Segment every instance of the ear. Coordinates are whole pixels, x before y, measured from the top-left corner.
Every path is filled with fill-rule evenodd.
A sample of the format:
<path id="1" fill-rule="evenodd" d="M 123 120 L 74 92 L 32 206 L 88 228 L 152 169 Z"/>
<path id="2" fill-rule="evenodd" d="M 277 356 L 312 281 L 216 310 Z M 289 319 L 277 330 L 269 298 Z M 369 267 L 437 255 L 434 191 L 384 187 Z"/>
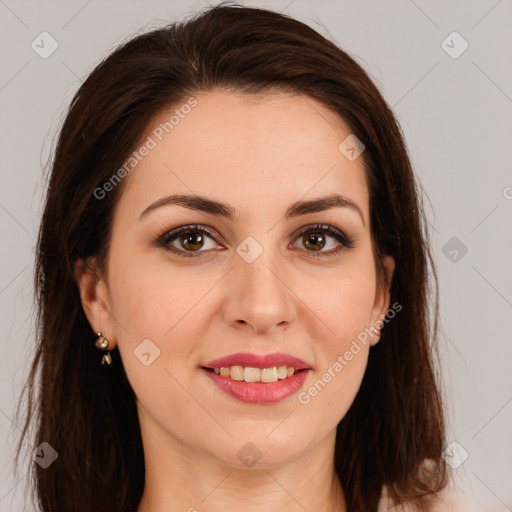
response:
<path id="1" fill-rule="evenodd" d="M 74 273 L 79 290 L 82 307 L 91 327 L 95 334 L 101 332 L 109 341 L 109 350 L 116 346 L 112 318 L 110 314 L 110 302 L 107 285 L 98 269 L 94 258 L 89 258 L 85 261 L 82 259 L 77 260 L 74 265 Z"/>
<path id="2" fill-rule="evenodd" d="M 375 328 L 382 327 L 383 319 L 384 319 L 389 308 L 390 298 L 390 290 L 395 268 L 395 261 L 393 256 L 389 255 L 385 255 L 382 260 L 385 271 L 385 276 L 381 276 L 378 280 L 374 304 L 372 309 L 370 326 Z M 380 338 L 376 336 L 371 336 L 370 345 L 373 346 L 378 342 Z"/>

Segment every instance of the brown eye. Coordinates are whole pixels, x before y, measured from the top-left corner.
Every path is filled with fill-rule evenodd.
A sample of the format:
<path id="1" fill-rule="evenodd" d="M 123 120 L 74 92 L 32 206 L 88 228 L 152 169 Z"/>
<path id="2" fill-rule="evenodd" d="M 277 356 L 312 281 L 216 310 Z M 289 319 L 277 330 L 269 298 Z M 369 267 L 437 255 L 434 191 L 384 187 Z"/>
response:
<path id="1" fill-rule="evenodd" d="M 317 257 L 335 255 L 342 251 L 353 247 L 353 241 L 348 239 L 344 234 L 335 228 L 329 225 L 317 225 L 302 232 L 299 236 L 301 239 L 301 245 L 306 248 L 306 252 L 313 253 L 319 253 Z M 331 247 L 328 247 L 329 250 L 323 251 L 322 249 L 329 245 L 329 240 L 336 240 L 338 243 L 331 243 Z"/>
<path id="2" fill-rule="evenodd" d="M 170 231 L 163 234 L 155 241 L 156 245 L 164 248 L 180 256 L 196 256 L 196 253 L 208 252 L 206 249 L 215 249 L 219 247 L 217 244 L 213 243 L 203 251 L 206 242 L 210 241 L 214 243 L 214 234 L 204 227 L 199 227 L 197 224 L 192 226 L 183 226 L 175 230 Z"/>
<path id="3" fill-rule="evenodd" d="M 210 229 L 199 225 L 190 225 L 188 226 L 183 226 L 174 230 L 166 232 L 155 240 L 155 244 L 179 256 L 183 256 L 187 257 L 198 256 L 202 253 L 211 252 L 206 249 L 219 249 L 223 247 L 215 244 L 215 235 Z M 336 255 L 342 251 L 347 250 L 353 247 L 353 241 L 348 239 L 341 231 L 329 225 L 317 225 L 305 230 L 299 234 L 300 244 L 306 253 L 318 253 L 312 257 L 326 257 Z M 209 239 L 212 243 L 211 247 L 204 248 Z M 328 250 L 322 250 L 327 247 Z M 337 244 L 332 241 L 337 241 Z"/>
<path id="4" fill-rule="evenodd" d="M 204 243 L 204 238 L 202 234 L 192 233 L 181 235 L 178 238 L 178 239 L 182 247 L 194 251 L 201 249 Z"/>
<path id="5" fill-rule="evenodd" d="M 302 239 L 305 247 L 314 251 L 319 251 L 324 247 L 326 243 L 324 234 L 316 234 L 310 233 L 303 235 Z"/>

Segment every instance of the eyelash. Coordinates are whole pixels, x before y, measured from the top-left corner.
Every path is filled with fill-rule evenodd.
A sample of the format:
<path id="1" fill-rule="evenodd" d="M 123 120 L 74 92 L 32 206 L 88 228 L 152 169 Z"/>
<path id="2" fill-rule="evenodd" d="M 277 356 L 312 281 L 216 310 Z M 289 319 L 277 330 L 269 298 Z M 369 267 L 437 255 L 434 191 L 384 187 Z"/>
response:
<path id="1" fill-rule="evenodd" d="M 181 234 L 189 234 L 198 232 L 205 233 L 212 238 L 215 238 L 215 234 L 208 228 L 199 224 L 183 226 L 174 230 L 163 232 L 155 241 L 155 245 L 170 251 L 180 257 L 197 257 L 197 253 L 205 252 L 207 251 L 193 251 L 195 252 L 181 250 L 168 244 L 173 241 Z M 297 238 L 310 233 L 325 233 L 331 236 L 343 245 L 338 248 L 326 253 L 319 252 L 317 256 L 313 251 L 304 251 L 314 253 L 310 257 L 315 258 L 335 256 L 344 251 L 354 247 L 353 240 L 347 238 L 342 232 L 330 225 L 317 224 L 304 230 L 298 234 Z"/>

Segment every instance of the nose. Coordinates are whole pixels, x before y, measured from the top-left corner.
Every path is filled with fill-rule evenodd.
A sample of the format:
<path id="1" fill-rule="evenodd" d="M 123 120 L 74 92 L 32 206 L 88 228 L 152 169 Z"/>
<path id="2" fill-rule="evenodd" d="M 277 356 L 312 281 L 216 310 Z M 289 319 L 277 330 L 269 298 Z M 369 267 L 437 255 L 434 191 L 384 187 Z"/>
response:
<path id="1" fill-rule="evenodd" d="M 223 309 L 225 321 L 233 327 L 259 334 L 288 328 L 296 318 L 297 313 L 296 303 L 297 299 L 293 292 L 293 285 L 278 257 L 271 257 L 270 251 L 263 251 L 256 260 L 249 263 L 242 258 L 237 256 L 234 269 L 229 274 L 229 282 L 225 282 L 226 290 Z"/>

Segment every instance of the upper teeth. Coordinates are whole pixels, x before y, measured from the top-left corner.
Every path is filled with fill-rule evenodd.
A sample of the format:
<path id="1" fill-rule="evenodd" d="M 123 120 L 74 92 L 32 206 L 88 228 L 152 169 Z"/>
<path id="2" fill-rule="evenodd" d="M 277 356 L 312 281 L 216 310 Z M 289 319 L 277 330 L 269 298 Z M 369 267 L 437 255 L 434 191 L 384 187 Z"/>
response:
<path id="1" fill-rule="evenodd" d="M 214 368 L 215 373 L 224 377 L 229 377 L 234 380 L 249 382 L 264 382 L 269 383 L 284 379 L 293 375 L 296 371 L 294 367 L 284 366 L 277 366 L 262 369 L 251 367 L 235 366 Z"/>

